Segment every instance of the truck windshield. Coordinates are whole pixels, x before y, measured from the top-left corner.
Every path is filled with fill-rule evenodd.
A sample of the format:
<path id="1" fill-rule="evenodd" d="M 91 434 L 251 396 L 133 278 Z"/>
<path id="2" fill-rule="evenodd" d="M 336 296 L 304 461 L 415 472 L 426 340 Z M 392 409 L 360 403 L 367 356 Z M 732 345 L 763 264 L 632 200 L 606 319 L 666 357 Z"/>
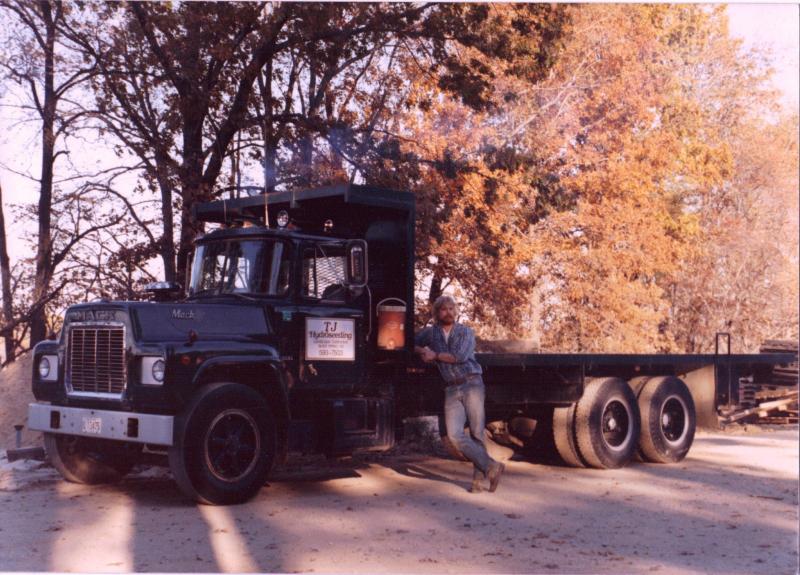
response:
<path id="1" fill-rule="evenodd" d="M 291 265 L 288 248 L 285 243 L 277 240 L 258 240 L 233 240 L 212 242 L 198 245 L 195 252 L 188 295 L 212 295 L 235 293 L 281 296 L 288 292 Z"/>

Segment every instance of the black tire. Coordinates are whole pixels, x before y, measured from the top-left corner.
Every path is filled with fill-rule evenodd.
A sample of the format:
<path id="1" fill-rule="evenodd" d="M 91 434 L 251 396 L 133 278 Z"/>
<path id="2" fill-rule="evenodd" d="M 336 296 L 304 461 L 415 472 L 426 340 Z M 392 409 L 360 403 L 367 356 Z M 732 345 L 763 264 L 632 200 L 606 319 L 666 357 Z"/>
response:
<path id="1" fill-rule="evenodd" d="M 596 468 L 619 468 L 628 463 L 635 454 L 639 442 L 640 428 L 640 415 L 635 395 L 626 382 L 617 378 L 602 378 L 589 381 L 577 405 L 575 415 L 575 424 L 578 452 L 587 465 Z"/>
<path id="2" fill-rule="evenodd" d="M 553 437 L 556 449 L 559 455 L 565 464 L 572 467 L 585 467 L 586 463 L 582 460 L 578 451 L 575 429 L 575 415 L 577 404 L 570 405 L 572 406 L 555 408 L 553 414 Z"/>
<path id="3" fill-rule="evenodd" d="M 639 445 L 640 456 L 646 461 L 657 463 L 675 463 L 685 458 L 693 442 L 696 428 L 696 415 L 694 403 L 690 391 L 683 381 L 674 376 L 652 377 L 641 389 L 638 400 L 641 417 L 642 427 Z"/>
<path id="4" fill-rule="evenodd" d="M 277 450 L 277 438 L 275 422 L 266 399 L 252 388 L 237 383 L 215 383 L 202 388 L 175 423 L 174 445 L 168 450 L 170 468 L 180 488 L 188 497 L 205 504 L 224 505 L 245 502 L 254 496 L 265 483 L 275 461 Z"/>
<path id="5" fill-rule="evenodd" d="M 125 476 L 138 461 L 142 446 L 135 444 L 101 439 L 50 433 L 44 433 L 44 445 L 48 460 L 59 473 L 68 481 L 81 484 L 100 484 L 117 482 Z"/>
<path id="6" fill-rule="evenodd" d="M 647 382 L 653 377 L 651 376 L 639 376 L 628 380 L 628 383 L 632 390 L 635 396 L 638 398 L 642 389 Z M 634 456 L 634 460 L 638 462 L 646 462 L 641 453 L 641 449 L 639 448 Z M 640 420 L 641 418 L 641 407 L 640 405 Z"/>

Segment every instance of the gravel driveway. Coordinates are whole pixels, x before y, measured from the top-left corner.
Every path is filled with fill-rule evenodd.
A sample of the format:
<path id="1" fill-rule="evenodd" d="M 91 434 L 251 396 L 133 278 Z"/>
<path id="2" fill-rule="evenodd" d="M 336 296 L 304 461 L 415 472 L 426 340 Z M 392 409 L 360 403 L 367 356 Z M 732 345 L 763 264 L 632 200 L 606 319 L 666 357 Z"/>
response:
<path id="1" fill-rule="evenodd" d="M 798 568 L 798 433 L 795 429 L 744 434 L 699 433 L 689 458 L 674 466 L 636 464 L 621 470 L 597 471 L 511 460 L 497 493 L 468 494 L 471 473 L 468 464 L 424 455 L 396 455 L 297 467 L 280 473 L 254 500 L 244 505 L 223 508 L 193 505 L 183 498 L 165 470 L 151 467 L 114 486 L 88 487 L 63 482 L 52 469 L 33 462 L 0 463 L 0 571 L 161 572 L 262 572 L 567 573 L 590 572 L 660 573 L 795 574 Z"/>

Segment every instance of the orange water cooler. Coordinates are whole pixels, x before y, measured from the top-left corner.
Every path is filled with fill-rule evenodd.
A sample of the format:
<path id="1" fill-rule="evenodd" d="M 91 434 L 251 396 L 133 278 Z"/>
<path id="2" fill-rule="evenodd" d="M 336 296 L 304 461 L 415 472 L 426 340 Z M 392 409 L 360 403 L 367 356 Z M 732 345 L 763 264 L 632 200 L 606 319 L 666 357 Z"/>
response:
<path id="1" fill-rule="evenodd" d="M 405 342 L 405 335 L 406 305 L 404 301 L 398 298 L 386 298 L 378 303 L 376 309 L 378 321 L 378 339 L 377 344 L 379 349 L 390 350 L 403 349 Z"/>

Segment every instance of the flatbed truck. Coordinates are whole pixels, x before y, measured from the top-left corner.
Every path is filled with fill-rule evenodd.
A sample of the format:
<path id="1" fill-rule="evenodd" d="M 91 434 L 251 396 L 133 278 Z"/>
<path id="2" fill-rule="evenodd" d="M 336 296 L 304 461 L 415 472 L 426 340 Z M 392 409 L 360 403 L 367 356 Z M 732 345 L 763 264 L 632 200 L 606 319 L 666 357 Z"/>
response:
<path id="1" fill-rule="evenodd" d="M 273 468 L 292 450 L 340 455 L 392 448 L 404 418 L 441 412 L 442 384 L 435 371 L 413 355 L 415 205 L 412 193 L 357 185 L 336 186 L 218 200 L 195 207 L 197 220 L 222 225 L 197 240 L 186 289 L 173 284 L 152 285 L 153 302 L 98 301 L 68 307 L 59 338 L 36 344 L 31 385 L 37 401 L 29 406 L 28 427 L 43 432 L 47 457 L 66 480 L 91 484 L 118 481 L 145 453 L 165 455 L 178 486 L 189 498 L 212 505 L 244 502 L 261 490 Z M 557 452 L 566 465 L 611 468 L 626 465 L 637 456 L 647 462 L 679 462 L 689 452 L 697 424 L 715 425 L 717 405 L 734 403 L 741 378 L 767 379 L 775 366 L 792 362 L 791 354 L 732 354 L 724 353 L 694 355 L 477 353 L 485 373 L 487 420 L 512 425 L 521 420 L 547 420 Z"/>

